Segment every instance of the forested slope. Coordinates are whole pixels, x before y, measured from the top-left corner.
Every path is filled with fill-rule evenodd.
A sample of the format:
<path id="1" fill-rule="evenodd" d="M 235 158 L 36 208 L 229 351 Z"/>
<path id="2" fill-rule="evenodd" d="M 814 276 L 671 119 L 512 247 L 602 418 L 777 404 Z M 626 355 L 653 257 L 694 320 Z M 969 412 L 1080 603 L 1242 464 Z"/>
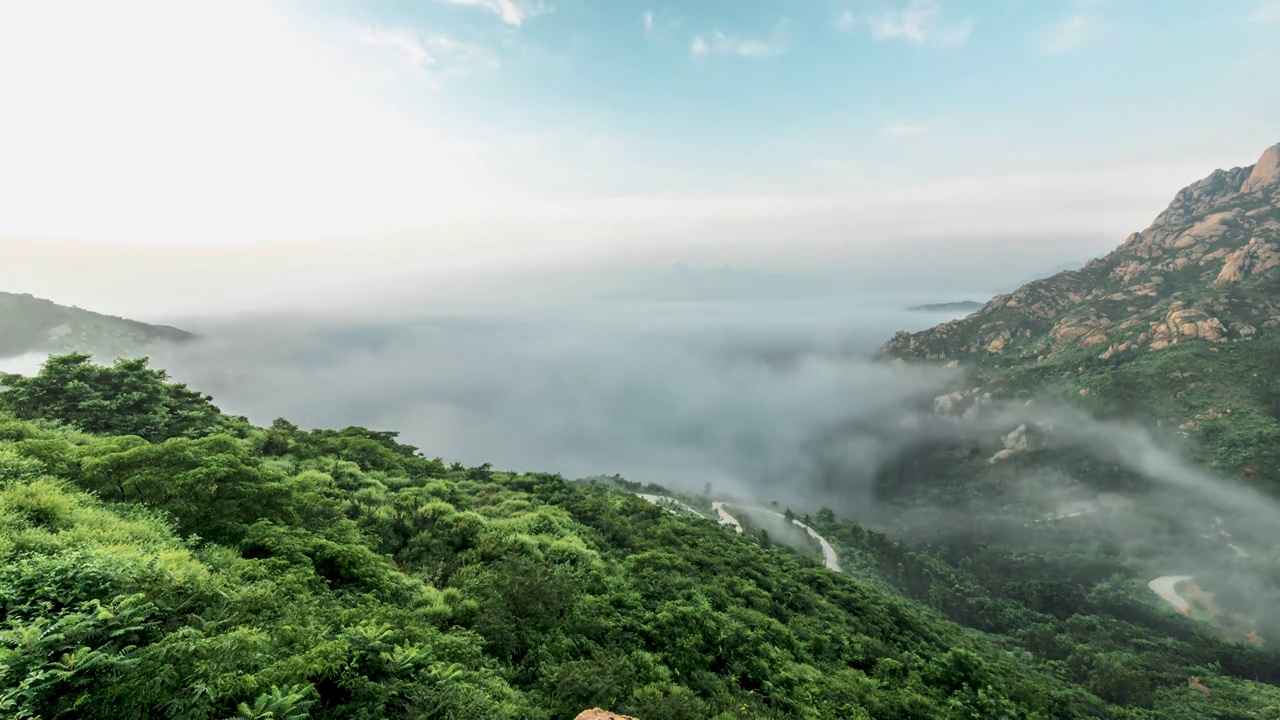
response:
<path id="1" fill-rule="evenodd" d="M 582 709 L 601 706 L 642 718 L 776 718 L 1255 717 L 1280 696 L 1231 669 L 1201 668 L 1206 682 L 1228 690 L 1211 700 L 1187 689 L 1182 666 L 1159 667 L 1143 675 L 1151 692 L 1129 697 L 1099 686 L 1118 667 L 1145 673 L 1143 649 L 1080 667 L 1019 646 L 1009 626 L 992 636 L 964 627 L 905 595 L 868 566 L 862 578 L 830 572 L 811 560 L 699 519 L 674 515 L 627 493 L 544 474 L 515 474 L 430 460 L 385 431 L 303 431 L 284 421 L 256 429 L 136 361 L 96 369 L 82 355 L 54 359 L 37 378 L 4 377 L 0 438 L 0 713 L 15 718 L 572 718 Z M 898 557 L 888 540 L 856 544 L 841 530 L 847 548 L 913 577 L 932 561 Z M 959 582 L 940 573 L 931 581 L 949 593 Z"/>
<path id="2" fill-rule="evenodd" d="M 189 332 L 166 326 L 153 325 L 64 306 L 29 295 L 0 292 L 0 358 L 38 352 L 87 352 L 111 359 L 117 356 L 130 356 L 156 342 L 180 342 L 193 337 Z"/>

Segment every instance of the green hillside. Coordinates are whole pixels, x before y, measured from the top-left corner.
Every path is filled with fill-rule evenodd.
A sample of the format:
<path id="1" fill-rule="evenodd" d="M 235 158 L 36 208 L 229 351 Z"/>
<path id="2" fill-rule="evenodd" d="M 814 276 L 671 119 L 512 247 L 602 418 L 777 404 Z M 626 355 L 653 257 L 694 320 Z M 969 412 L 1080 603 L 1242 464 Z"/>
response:
<path id="1" fill-rule="evenodd" d="M 906 441 L 875 477 L 880 514 L 874 525 L 852 522 L 827 509 L 778 507 L 783 523 L 743 521 L 743 532 L 717 522 L 714 498 L 682 496 L 615 477 L 580 480 L 447 462 L 399 442 L 397 433 L 363 428 L 306 431 L 284 420 L 257 428 L 138 359 L 96 366 L 86 354 L 56 355 L 35 377 L 0 376 L 0 716 L 19 718 L 472 718 L 569 719 L 595 706 L 647 720 L 758 718 L 993 718 L 1272 719 L 1280 716 L 1280 551 L 1271 525 L 1251 525 L 1196 500 L 1196 487 L 1160 508 L 1160 474 L 1199 470 L 1165 458 L 1155 472 L 1097 450 L 1041 442 L 1058 430 L 973 411 L 1069 406 L 1079 424 L 1110 435 L 1173 441 L 1211 467 L 1273 495 L 1280 456 L 1280 314 L 1275 303 L 1280 196 L 1279 145 L 1254 166 L 1219 172 L 1183 191 L 1165 213 L 1109 256 L 998 297 L 970 317 L 890 340 L 884 351 L 904 361 L 957 365 L 957 387 L 913 418 L 945 430 Z M 839 572 L 824 566 L 812 535 L 788 547 L 779 539 L 793 517 L 820 533 L 839 554 Z M 1189 604 L 1180 613 L 1149 584 L 1158 575 Z"/>
<path id="2" fill-rule="evenodd" d="M 148 324 L 64 306 L 28 295 L 0 292 L 0 358 L 38 352 L 86 352 L 108 359 L 120 356 L 131 356 L 158 342 L 179 342 L 192 338 L 191 334 L 176 328 Z"/>
<path id="3" fill-rule="evenodd" d="M 573 718 L 579 710 L 600 705 L 643 718 L 928 718 L 1259 717 L 1263 707 L 1280 707 L 1280 690 L 1254 680 L 1280 679 L 1275 657 L 1183 627 L 1178 641 L 1143 627 L 1143 619 L 1112 615 L 1108 595 L 1090 599 L 1097 617 L 1061 620 L 1050 607 L 992 597 L 981 585 L 948 571 L 944 562 L 821 512 L 814 519 L 859 568 L 842 575 L 755 535 L 738 535 L 703 518 L 676 514 L 608 486 L 441 462 L 398 442 L 394 433 L 367 430 L 303 431 L 282 420 L 262 429 L 218 412 L 209 399 L 132 360 L 103 369 L 82 356 L 55 357 L 35 378 L 4 376 L 0 433 L 0 710 L 14 718 Z M 1193 673 L 1216 689 L 1213 703 L 1184 687 Z"/>
<path id="4" fill-rule="evenodd" d="M 1274 542 L 1274 503 L 1280 474 L 1280 145 L 1268 149 L 1254 166 L 1219 171 L 1183 190 L 1153 224 L 1106 256 L 995 298 L 973 315 L 918 333 L 898 333 L 882 350 L 901 361 L 946 365 L 960 373 L 953 391 L 937 397 L 927 415 L 943 422 L 949 433 L 915 445 L 880 471 L 877 488 L 890 507 L 893 531 L 944 564 L 925 576 L 951 575 L 950 587 L 980 587 L 994 599 L 1052 605 L 1066 635 L 1079 616 L 1107 615 L 1154 631 L 1164 610 L 1167 638 L 1185 638 L 1187 632 L 1207 632 L 1229 642 L 1273 645 L 1280 636 L 1280 547 Z M 912 595 L 964 622 L 966 604 L 940 598 L 935 583 L 918 580 Z M 1102 623 L 1098 643 L 1129 633 Z M 1089 438 L 1083 447 L 1063 438 L 1072 431 Z M 1176 597 L 1157 595 L 1159 582 Z"/>

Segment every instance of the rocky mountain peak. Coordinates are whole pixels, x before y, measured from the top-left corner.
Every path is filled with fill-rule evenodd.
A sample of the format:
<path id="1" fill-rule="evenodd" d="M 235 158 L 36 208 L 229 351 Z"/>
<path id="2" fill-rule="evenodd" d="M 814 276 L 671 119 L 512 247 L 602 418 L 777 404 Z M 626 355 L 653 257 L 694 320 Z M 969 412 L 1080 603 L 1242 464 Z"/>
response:
<path id="1" fill-rule="evenodd" d="M 1241 189 L 1241 193 L 1248 193 L 1275 186 L 1280 186 L 1280 142 L 1266 150 L 1258 161 L 1253 167 L 1251 172 Z"/>
<path id="2" fill-rule="evenodd" d="M 1255 165 L 1218 171 L 1182 189 L 1147 229 L 1131 235 L 1111 253 L 1080 268 L 1029 283 L 1010 293 L 996 296 L 973 315 L 918 333 L 899 333 L 882 348 L 887 354 L 930 360 L 1034 361 L 1082 351 L 1110 358 L 1120 354 L 1161 349 L 1183 341 L 1205 341 L 1217 343 L 1250 341 L 1263 332 L 1280 331 L 1280 300 L 1273 289 L 1280 278 L 1280 144 L 1268 147 Z"/>

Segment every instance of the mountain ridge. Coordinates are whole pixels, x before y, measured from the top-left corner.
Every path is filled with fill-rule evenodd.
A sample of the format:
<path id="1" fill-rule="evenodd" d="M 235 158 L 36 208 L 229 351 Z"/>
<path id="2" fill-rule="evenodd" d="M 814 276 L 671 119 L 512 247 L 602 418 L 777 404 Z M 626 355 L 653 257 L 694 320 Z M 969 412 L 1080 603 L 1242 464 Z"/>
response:
<path id="1" fill-rule="evenodd" d="M 80 352 L 107 356 L 131 354 L 155 342 L 183 342 L 197 337 L 192 333 L 172 326 L 151 324 L 62 305 L 28 294 L 0 292 L 0 358 L 39 352 L 61 353 Z"/>
<path id="2" fill-rule="evenodd" d="M 1254 165 L 1216 171 L 1179 191 L 1148 228 L 1132 234 L 1112 252 L 1081 267 L 1028 283 L 1010 293 L 998 294 L 972 315 L 916 333 L 900 332 L 883 345 L 882 352 L 906 359 L 1007 364 L 1096 348 L 1096 354 L 1109 356 L 1144 350 L 1159 350 L 1182 341 L 1197 339 L 1218 343 L 1246 341 L 1280 326 L 1280 307 L 1271 299 L 1276 267 L 1280 267 L 1280 146 L 1269 147 Z"/>
<path id="3" fill-rule="evenodd" d="M 984 303 L 973 301 L 963 300 L 948 302 L 923 304 L 908 308 L 909 311 L 918 312 L 946 312 L 959 311 L 972 312 L 982 308 Z"/>

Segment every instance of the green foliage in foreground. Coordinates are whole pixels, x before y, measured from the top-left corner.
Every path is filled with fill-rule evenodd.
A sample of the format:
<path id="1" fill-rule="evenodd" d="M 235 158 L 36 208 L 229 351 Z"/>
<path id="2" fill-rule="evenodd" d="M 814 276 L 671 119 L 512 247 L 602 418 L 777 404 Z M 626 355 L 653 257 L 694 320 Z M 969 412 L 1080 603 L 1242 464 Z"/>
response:
<path id="1" fill-rule="evenodd" d="M 702 718 L 934 718 L 1255 717 L 1170 686 L 1134 699 L 1090 684 L 867 580 L 836 574 L 776 546 L 767 549 L 702 519 L 676 516 L 625 493 L 542 474 L 518 475 L 431 461 L 386 433 L 363 430 L 304 432 L 281 420 L 265 430 L 209 412 L 201 400 L 138 361 L 104 369 L 61 357 L 34 380 L 4 379 L 10 390 L 0 396 L 0 716 L 17 718 L 568 718 L 597 705 L 651 720 Z M 1095 675 L 1124 671 L 1133 657 L 1118 654 Z M 1268 687 L 1230 680 L 1261 695 Z"/>

